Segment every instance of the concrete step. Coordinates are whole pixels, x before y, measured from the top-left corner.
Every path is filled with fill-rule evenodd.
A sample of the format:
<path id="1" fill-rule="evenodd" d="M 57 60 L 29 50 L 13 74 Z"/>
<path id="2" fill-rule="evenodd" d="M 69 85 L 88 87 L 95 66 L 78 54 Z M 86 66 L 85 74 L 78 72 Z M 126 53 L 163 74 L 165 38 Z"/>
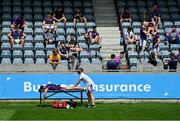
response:
<path id="1" fill-rule="evenodd" d="M 115 10 L 115 9 L 114 5 L 113 5 L 106 7 L 103 5 L 104 6 L 97 7 L 93 7 L 94 11 L 111 11 Z"/>
<path id="2" fill-rule="evenodd" d="M 96 23 L 99 24 L 103 24 L 101 23 L 108 24 L 116 24 L 118 23 L 114 20 L 115 21 L 107 20 L 102 21 L 104 20 L 100 20 L 96 19 Z"/>
<path id="3" fill-rule="evenodd" d="M 105 30 L 112 31 L 119 31 L 119 27 L 98 27 L 97 30 L 100 31 L 107 31 Z"/>
<path id="4" fill-rule="evenodd" d="M 112 23 L 110 24 L 104 23 L 97 23 L 97 25 L 95 26 L 100 27 L 115 27 L 120 26 L 116 23 Z"/>
<path id="5" fill-rule="evenodd" d="M 106 20 L 110 21 L 114 21 L 115 20 L 116 22 L 117 18 L 117 17 L 111 14 L 107 15 L 109 14 L 104 14 L 100 15 L 96 15 L 95 18 L 100 21 L 104 20 L 105 22 L 105 20 L 108 21 Z"/>
<path id="6" fill-rule="evenodd" d="M 114 14 L 117 15 L 115 13 L 117 12 L 114 10 L 107 11 L 103 11 L 99 10 L 101 11 L 97 10 L 97 11 L 94 10 L 95 15 L 98 14 Z"/>
<path id="7" fill-rule="evenodd" d="M 111 44 L 111 45 L 115 44 L 119 44 L 120 42 L 119 43 L 119 38 L 118 37 L 116 38 L 107 38 L 103 37 L 102 40 L 103 38 L 102 44 Z M 113 45 L 113 47 L 114 47 L 114 46 Z"/>

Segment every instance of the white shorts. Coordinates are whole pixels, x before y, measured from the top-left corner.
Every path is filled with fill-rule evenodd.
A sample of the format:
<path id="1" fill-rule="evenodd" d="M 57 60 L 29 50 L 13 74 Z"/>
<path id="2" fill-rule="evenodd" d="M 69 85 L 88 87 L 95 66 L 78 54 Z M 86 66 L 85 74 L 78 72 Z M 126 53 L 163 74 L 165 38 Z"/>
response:
<path id="1" fill-rule="evenodd" d="M 86 88 L 87 88 L 87 92 L 90 91 L 91 93 L 94 89 L 94 85 L 92 83 L 91 85 L 87 85 Z"/>
<path id="2" fill-rule="evenodd" d="M 155 48 L 153 50 L 154 53 L 159 53 L 159 46 Z"/>

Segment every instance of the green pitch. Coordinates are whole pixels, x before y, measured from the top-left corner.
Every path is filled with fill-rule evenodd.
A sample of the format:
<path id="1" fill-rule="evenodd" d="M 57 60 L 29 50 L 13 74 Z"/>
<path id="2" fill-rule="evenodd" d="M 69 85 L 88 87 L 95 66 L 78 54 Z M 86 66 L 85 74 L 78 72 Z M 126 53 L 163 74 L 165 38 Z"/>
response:
<path id="1" fill-rule="evenodd" d="M 53 120 L 122 120 L 120 119 L 127 120 L 156 120 L 180 120 L 180 104 L 160 103 L 146 103 L 130 104 L 114 103 L 110 104 L 110 103 L 107 104 L 99 103 L 96 108 L 87 108 L 87 107 L 83 105 L 78 107 L 74 109 L 54 109 L 51 107 L 47 105 L 42 107 L 39 107 L 38 102 L 0 102 L 0 120 Z"/>

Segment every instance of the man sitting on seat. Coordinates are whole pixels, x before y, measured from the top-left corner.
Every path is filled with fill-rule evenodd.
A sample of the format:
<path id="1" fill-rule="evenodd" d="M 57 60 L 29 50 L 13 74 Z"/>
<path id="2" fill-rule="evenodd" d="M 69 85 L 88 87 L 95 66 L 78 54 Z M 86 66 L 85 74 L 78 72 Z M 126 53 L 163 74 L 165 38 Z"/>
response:
<path id="1" fill-rule="evenodd" d="M 94 26 L 93 29 L 93 31 L 89 32 L 89 37 L 91 44 L 100 44 L 102 39 L 98 32 L 97 31 L 96 26 Z"/>
<path id="2" fill-rule="evenodd" d="M 8 36 L 10 40 L 9 40 L 12 47 L 13 45 L 14 44 L 21 44 L 22 48 L 24 45 L 24 40 L 25 36 L 24 32 L 20 29 L 19 30 L 18 26 L 15 26 L 14 30 L 8 34 Z"/>
<path id="3" fill-rule="evenodd" d="M 21 15 L 16 17 L 14 20 L 12 25 L 11 26 L 12 31 L 13 30 L 17 27 L 23 31 L 24 31 L 24 28 L 27 27 L 27 23 L 24 18 L 23 14 L 21 14 Z"/>
<path id="4" fill-rule="evenodd" d="M 57 65 L 61 63 L 61 57 L 58 51 L 58 49 L 54 48 L 52 51 L 52 53 L 49 58 L 49 62 L 52 66 L 54 71 L 55 70 L 56 70 Z"/>

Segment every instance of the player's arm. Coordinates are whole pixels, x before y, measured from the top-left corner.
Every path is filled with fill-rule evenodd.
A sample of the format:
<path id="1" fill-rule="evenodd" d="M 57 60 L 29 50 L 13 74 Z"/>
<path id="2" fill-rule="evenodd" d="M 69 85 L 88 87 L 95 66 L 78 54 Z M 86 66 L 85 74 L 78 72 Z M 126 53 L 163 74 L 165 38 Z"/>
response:
<path id="1" fill-rule="evenodd" d="M 74 87 L 78 86 L 81 81 L 81 79 L 79 79 L 75 84 L 74 86 L 76 86 Z"/>

